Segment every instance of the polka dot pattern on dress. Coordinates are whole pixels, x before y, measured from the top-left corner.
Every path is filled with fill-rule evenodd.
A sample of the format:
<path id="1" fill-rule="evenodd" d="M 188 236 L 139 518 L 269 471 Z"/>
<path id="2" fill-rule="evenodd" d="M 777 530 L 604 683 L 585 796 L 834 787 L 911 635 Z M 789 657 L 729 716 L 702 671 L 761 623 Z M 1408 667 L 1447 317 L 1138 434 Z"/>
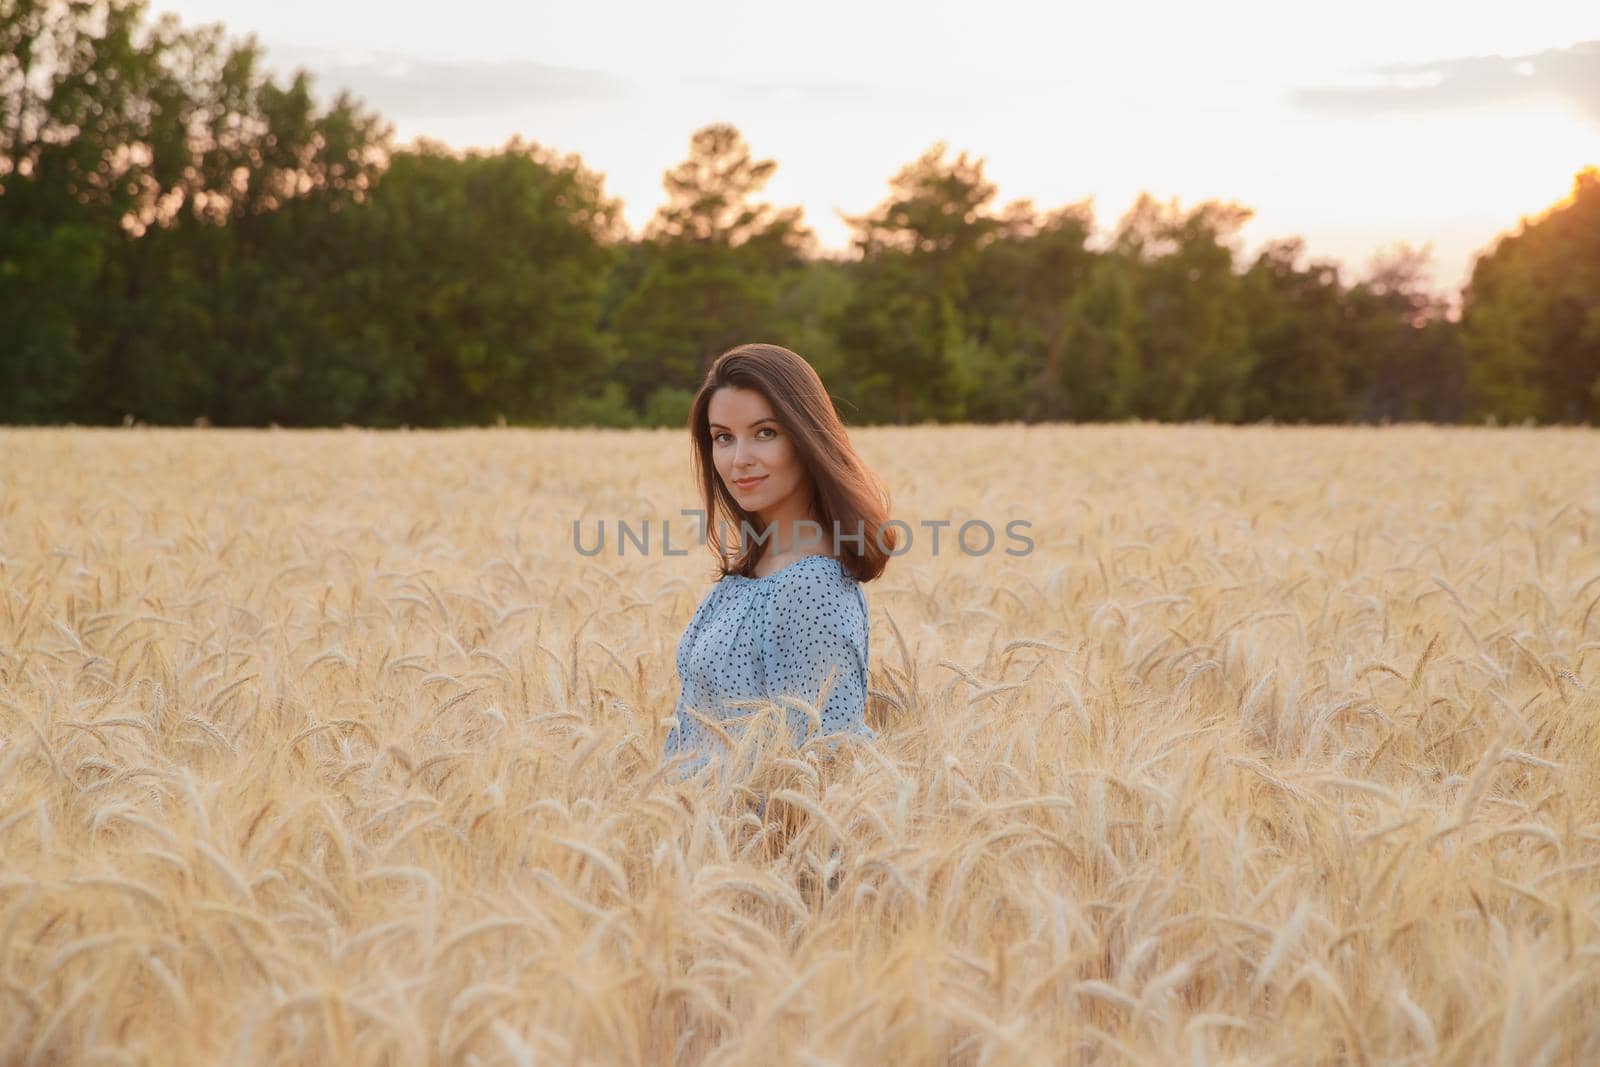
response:
<path id="1" fill-rule="evenodd" d="M 770 699 L 784 708 L 792 740 L 799 746 L 814 732 L 811 717 L 786 697 L 806 702 L 820 713 L 820 736 L 851 735 L 868 741 L 878 736 L 864 721 L 869 659 L 869 631 L 866 598 L 859 582 L 833 556 L 809 555 L 763 577 L 725 576 L 713 585 L 692 616 L 676 648 L 676 664 L 681 684 L 675 723 L 667 737 L 664 760 L 682 753 L 690 757 L 680 773 L 692 774 L 724 749 L 721 741 L 684 711 L 691 707 L 716 723 L 750 714 L 749 706 L 728 706 L 730 700 Z"/>

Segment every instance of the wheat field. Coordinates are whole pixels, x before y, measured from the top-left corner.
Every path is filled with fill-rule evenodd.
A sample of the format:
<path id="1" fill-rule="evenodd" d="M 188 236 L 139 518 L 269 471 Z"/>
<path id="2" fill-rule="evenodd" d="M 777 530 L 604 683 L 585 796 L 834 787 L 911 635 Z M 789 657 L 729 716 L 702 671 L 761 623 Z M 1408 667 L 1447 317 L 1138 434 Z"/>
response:
<path id="1" fill-rule="evenodd" d="M 0 430 L 0 1064 L 1592 1064 L 1600 1062 L 1600 433 L 1559 429 L 1128 426 L 864 428 L 852 434 L 914 538 L 868 592 L 875 745 L 832 759 L 814 749 L 762 748 L 754 780 L 672 779 L 658 762 L 677 691 L 673 649 L 708 580 L 709 554 L 578 553 L 572 522 L 658 521 L 695 505 L 683 432 Z M 1030 522 L 1031 554 L 962 555 L 949 534 L 969 519 Z M 922 521 L 952 522 L 935 554 Z"/>

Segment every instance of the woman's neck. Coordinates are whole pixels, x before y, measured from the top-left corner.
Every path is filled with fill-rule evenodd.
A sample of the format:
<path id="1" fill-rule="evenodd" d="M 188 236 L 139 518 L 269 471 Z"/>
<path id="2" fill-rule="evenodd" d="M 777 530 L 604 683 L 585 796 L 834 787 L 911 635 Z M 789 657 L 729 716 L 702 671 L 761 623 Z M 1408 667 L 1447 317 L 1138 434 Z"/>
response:
<path id="1" fill-rule="evenodd" d="M 762 529 L 770 539 L 767 543 L 768 558 L 810 554 L 818 550 L 827 551 L 828 531 L 809 506 L 802 506 L 777 514 L 760 515 Z"/>

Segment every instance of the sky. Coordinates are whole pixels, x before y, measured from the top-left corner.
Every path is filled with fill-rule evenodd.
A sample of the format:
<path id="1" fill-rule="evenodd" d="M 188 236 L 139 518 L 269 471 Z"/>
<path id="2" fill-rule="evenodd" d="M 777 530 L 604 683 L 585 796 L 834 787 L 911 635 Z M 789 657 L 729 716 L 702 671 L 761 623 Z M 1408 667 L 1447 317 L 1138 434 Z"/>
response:
<path id="1" fill-rule="evenodd" d="M 421 135 L 458 147 L 501 147 L 513 134 L 580 159 L 603 176 L 636 233 L 665 198 L 662 174 L 686 156 L 692 132 L 715 121 L 736 124 L 756 157 L 779 165 L 760 197 L 780 207 L 798 203 L 824 249 L 846 250 L 851 234 L 841 215 L 866 213 L 887 197 L 891 176 L 937 142 L 985 161 L 985 176 L 999 187 L 995 206 L 1027 198 L 1041 211 L 1087 201 L 1103 241 L 1142 191 L 1187 210 L 1209 199 L 1238 203 L 1254 212 L 1238 243 L 1247 258 L 1272 239 L 1304 237 L 1308 260 L 1336 261 L 1347 284 L 1365 276 L 1375 255 L 1401 243 L 1430 248 L 1433 288 L 1451 295 L 1467 282 L 1474 254 L 1569 195 L 1577 171 L 1600 162 L 1600 3 L 1575 0 L 1349 0 L 1337 5 L 1290 4 L 1275 0 L 1152 3 L 1051 3 L 1047 0 L 804 0 L 695 0 L 508 5 L 469 0 L 421 5 L 404 0 L 153 0 L 152 8 L 257 37 L 273 71 L 310 70 L 324 99 L 345 87 L 392 123 L 401 144 Z"/>

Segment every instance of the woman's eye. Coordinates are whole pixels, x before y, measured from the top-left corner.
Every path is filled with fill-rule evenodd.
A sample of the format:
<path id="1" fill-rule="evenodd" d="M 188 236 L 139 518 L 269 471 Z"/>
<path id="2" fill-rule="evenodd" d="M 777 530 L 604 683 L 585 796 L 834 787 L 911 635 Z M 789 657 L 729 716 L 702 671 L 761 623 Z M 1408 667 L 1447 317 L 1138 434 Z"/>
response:
<path id="1" fill-rule="evenodd" d="M 713 443 L 718 444 L 722 443 L 724 439 L 731 439 L 731 435 L 725 432 L 718 432 L 712 436 Z M 756 436 L 760 440 L 763 434 L 769 434 L 773 437 L 777 436 L 777 431 L 770 427 L 764 427 L 757 431 Z"/>

